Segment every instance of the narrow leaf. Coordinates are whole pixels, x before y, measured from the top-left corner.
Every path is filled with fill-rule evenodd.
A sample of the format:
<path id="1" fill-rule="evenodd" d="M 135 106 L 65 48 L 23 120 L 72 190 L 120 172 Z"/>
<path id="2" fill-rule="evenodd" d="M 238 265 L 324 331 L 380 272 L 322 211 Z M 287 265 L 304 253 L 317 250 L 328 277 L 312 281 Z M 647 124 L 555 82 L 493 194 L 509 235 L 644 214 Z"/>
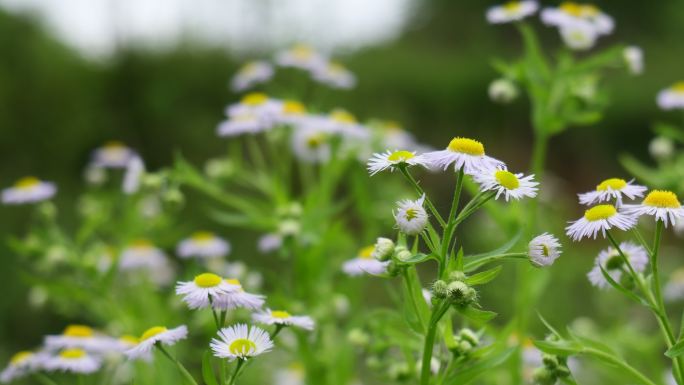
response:
<path id="1" fill-rule="evenodd" d="M 208 349 L 204 354 L 202 360 L 202 376 L 204 381 L 206 385 L 218 385 L 218 381 L 217 381 L 215 376 L 214 371 L 212 364 L 212 355 Z"/>
<path id="2" fill-rule="evenodd" d="M 491 281 L 497 277 L 502 270 L 502 266 L 500 265 L 496 267 L 473 275 L 467 278 L 466 281 L 467 284 L 472 286 L 485 284 Z"/>

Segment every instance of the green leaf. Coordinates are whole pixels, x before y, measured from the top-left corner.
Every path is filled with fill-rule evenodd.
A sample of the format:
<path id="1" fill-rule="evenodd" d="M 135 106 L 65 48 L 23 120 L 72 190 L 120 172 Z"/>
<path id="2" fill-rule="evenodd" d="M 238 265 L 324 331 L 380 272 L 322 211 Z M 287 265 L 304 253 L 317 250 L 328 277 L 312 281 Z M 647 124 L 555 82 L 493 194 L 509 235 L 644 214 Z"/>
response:
<path id="1" fill-rule="evenodd" d="M 490 311 L 477 309 L 472 306 L 464 306 L 466 307 L 459 306 L 455 306 L 456 309 L 460 314 L 469 319 L 476 322 L 487 322 L 496 317 L 497 313 Z"/>
<path id="2" fill-rule="evenodd" d="M 679 341 L 666 351 L 665 354 L 668 357 L 673 358 L 681 356 L 684 352 L 684 340 L 679 340 Z"/>
<path id="3" fill-rule="evenodd" d="M 466 259 L 478 259 L 506 253 L 518 242 L 522 234 L 522 230 L 520 230 L 509 240 L 504 244 L 498 248 L 485 253 L 471 255 L 463 257 Z"/>
<path id="4" fill-rule="evenodd" d="M 471 276 L 466 279 L 466 283 L 472 286 L 485 284 L 491 281 L 497 277 L 502 270 L 502 266 L 500 265 L 495 268 L 478 273 Z"/>
<path id="5" fill-rule="evenodd" d="M 461 247 L 458 252 L 456 258 L 456 270 L 459 271 L 463 271 L 464 257 L 463 248 Z"/>
<path id="6" fill-rule="evenodd" d="M 407 268 L 404 274 L 405 285 L 404 286 L 404 294 L 407 299 L 404 303 L 404 317 L 413 331 L 424 335 L 427 329 L 427 324 L 430 317 L 430 310 L 422 294 L 422 286 L 415 267 L 412 266 Z"/>
<path id="7" fill-rule="evenodd" d="M 576 355 L 582 352 L 583 346 L 580 342 L 576 341 L 560 340 L 562 341 L 552 341 L 541 340 L 533 342 L 535 346 L 543 352 L 551 354 L 565 357 L 566 356 Z"/>
<path id="8" fill-rule="evenodd" d="M 545 325 L 547 329 L 555 335 L 560 338 L 562 338 L 562 335 L 549 323 L 546 320 L 538 311 L 537 314 L 542 323 Z"/>
<path id="9" fill-rule="evenodd" d="M 204 354 L 202 360 L 202 376 L 204 381 L 206 385 L 218 385 L 212 364 L 212 355 L 208 349 Z"/>
<path id="10" fill-rule="evenodd" d="M 413 265 L 421 263 L 430 259 L 437 259 L 437 258 L 434 254 L 430 254 L 418 253 L 405 260 L 397 260 L 403 264 L 412 265 Z"/>
<path id="11" fill-rule="evenodd" d="M 612 286 L 625 295 L 629 298 L 645 306 L 650 307 L 648 303 L 640 297 L 631 291 L 625 288 L 614 280 L 605 270 L 599 263 L 599 267 L 604 277 L 609 283 Z"/>
<path id="12" fill-rule="evenodd" d="M 455 371 L 445 379 L 444 384 L 461 384 L 461 385 L 469 383 L 473 381 L 483 374 L 488 372 L 506 362 L 516 349 L 515 346 L 511 348 L 508 348 L 500 353 L 496 354 L 492 354 L 493 352 L 487 355 L 487 358 L 477 361 L 476 363 L 465 368 L 457 367 Z"/>

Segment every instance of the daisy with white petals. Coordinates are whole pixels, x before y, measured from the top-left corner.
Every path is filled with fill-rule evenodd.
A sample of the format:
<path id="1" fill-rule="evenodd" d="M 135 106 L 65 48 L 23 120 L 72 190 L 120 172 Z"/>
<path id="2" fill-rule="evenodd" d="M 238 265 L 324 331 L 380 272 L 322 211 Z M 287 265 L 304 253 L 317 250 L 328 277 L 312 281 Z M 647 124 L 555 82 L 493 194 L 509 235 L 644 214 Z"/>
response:
<path id="1" fill-rule="evenodd" d="M 342 65 L 335 62 L 331 61 L 312 70 L 312 75 L 313 79 L 321 83 L 337 89 L 350 89 L 354 87 L 356 83 L 356 77 L 352 72 Z"/>
<path id="2" fill-rule="evenodd" d="M 684 81 L 679 81 L 668 88 L 660 91 L 657 96 L 657 103 L 660 108 L 664 110 L 679 109 L 684 109 Z"/>
<path id="3" fill-rule="evenodd" d="M 569 1 L 562 3 L 558 8 L 545 8 L 541 13 L 541 19 L 547 25 L 554 26 L 562 28 L 578 24 L 585 24 L 594 31 L 597 35 L 606 35 L 612 33 L 614 26 L 614 21 L 612 17 L 604 13 L 596 6 L 592 4 L 581 4 Z"/>
<path id="4" fill-rule="evenodd" d="M 482 143 L 472 139 L 460 137 L 454 137 L 445 150 L 435 151 L 423 154 L 426 160 L 434 167 L 446 170 L 450 165 L 454 164 L 454 170 L 457 171 L 462 168 L 467 175 L 476 175 L 480 169 L 489 168 L 503 167 L 504 163 L 498 160 L 485 155 L 485 150 Z"/>
<path id="5" fill-rule="evenodd" d="M 515 174 L 508 171 L 504 168 L 487 168 L 474 175 L 474 180 L 479 184 L 482 191 L 496 191 L 496 200 L 503 194 L 507 202 L 511 198 L 518 200 L 524 197 L 534 198 L 537 194 L 538 189 L 536 186 L 540 183 L 533 181 L 534 175 L 523 176 L 522 173 Z"/>
<path id="6" fill-rule="evenodd" d="M 487 10 L 486 17 L 488 22 L 494 24 L 507 23 L 521 20 L 535 13 L 538 9 L 538 5 L 537 1 L 526 0 L 522 1 L 510 1 L 502 5 L 492 7 Z"/>
<path id="7" fill-rule="evenodd" d="M 639 75 L 643 73 L 644 69 L 644 64 L 643 51 L 640 47 L 636 46 L 627 46 L 623 51 L 623 57 L 630 73 L 634 75 Z"/>
<path id="8" fill-rule="evenodd" d="M 125 352 L 125 355 L 130 359 L 136 359 L 149 357 L 149 355 L 155 344 L 166 345 L 174 345 L 179 341 L 186 338 L 188 333 L 186 325 L 182 325 L 173 329 L 169 329 L 163 326 L 154 326 L 145 331 L 141 336 L 137 345 Z"/>
<path id="9" fill-rule="evenodd" d="M 20 179 L 12 186 L 2 190 L 2 203 L 10 205 L 14 205 L 39 202 L 52 198 L 55 194 L 57 189 L 54 183 L 42 181 L 40 179 L 33 177 L 25 177 Z"/>
<path id="10" fill-rule="evenodd" d="M 585 21 L 576 21 L 576 22 L 560 26 L 559 29 L 560 34 L 563 41 L 570 49 L 581 51 L 591 49 L 596 43 L 598 36 L 596 29 L 589 23 Z"/>
<path id="11" fill-rule="evenodd" d="M 429 164 L 425 158 L 421 155 L 416 155 L 415 151 L 398 150 L 392 151 L 389 150 L 384 153 L 375 153 L 372 158 L 369 159 L 367 168 L 371 176 L 379 172 L 389 169 L 393 172 L 396 167 L 405 166 L 409 166 L 420 165 L 427 168 Z"/>
<path id="12" fill-rule="evenodd" d="M 623 259 L 615 247 L 610 247 L 601 251 L 596 258 L 594 266 L 587 276 L 592 285 L 602 289 L 609 287 L 610 283 L 606 280 L 600 267 L 615 281 L 619 283 L 625 272 L 628 271 Z M 621 250 L 627 258 L 634 271 L 638 273 L 645 271 L 649 261 L 648 253 L 643 247 L 630 242 L 622 242 L 619 246 Z"/>
<path id="13" fill-rule="evenodd" d="M 311 317 L 307 316 L 294 316 L 286 311 L 265 309 L 267 310 L 255 313 L 254 313 L 252 317 L 254 321 L 268 325 L 289 326 L 293 326 L 308 330 L 314 330 L 315 323 Z"/>
<path id="14" fill-rule="evenodd" d="M 343 272 L 350 276 L 359 276 L 364 274 L 379 275 L 385 273 L 390 262 L 388 261 L 380 261 L 374 258 L 373 255 L 375 248 L 374 244 L 361 249 L 355 258 L 345 261 L 342 267 Z"/>
<path id="15" fill-rule="evenodd" d="M 596 190 L 581 194 L 578 194 L 580 204 L 589 205 L 615 199 L 618 207 L 622 205 L 622 201 L 623 195 L 630 199 L 634 199 L 638 197 L 642 197 L 647 189 L 646 187 L 639 185 L 633 184 L 633 180 L 627 182 L 626 180 L 618 178 L 610 178 L 603 181 L 597 185 Z"/>
<path id="16" fill-rule="evenodd" d="M 296 129 L 292 136 L 291 143 L 292 151 L 299 160 L 309 163 L 326 163 L 330 158 L 332 150 L 331 141 L 331 135 L 329 131 L 320 126 L 305 124 Z"/>
<path id="17" fill-rule="evenodd" d="M 425 198 L 425 193 L 417 201 L 407 199 L 397 202 L 398 207 L 394 214 L 397 227 L 400 231 L 408 235 L 416 235 L 421 233 L 426 228 L 428 221 L 428 215 L 423 206 Z"/>
<path id="18" fill-rule="evenodd" d="M 250 88 L 258 84 L 269 81 L 273 76 L 275 71 L 272 65 L 265 61 L 252 61 L 243 65 L 231 81 L 231 88 L 235 91 L 242 91 Z"/>
<path id="19" fill-rule="evenodd" d="M 224 257 L 230 253 L 230 246 L 229 242 L 222 238 L 217 236 L 211 232 L 202 231 L 193 233 L 190 237 L 183 240 L 177 245 L 177 253 L 180 258 L 189 258 L 196 257 L 201 259 L 212 258 L 217 258 Z"/>
<path id="20" fill-rule="evenodd" d="M 288 49 L 277 53 L 275 60 L 278 65 L 284 67 L 290 67 L 308 70 L 316 70 L 324 66 L 326 62 L 324 56 L 317 52 L 310 46 L 302 44 L 297 44 Z"/>
<path id="21" fill-rule="evenodd" d="M 121 270 L 134 270 L 143 268 L 144 269 L 155 270 L 166 266 L 168 262 L 166 254 L 147 239 L 139 239 L 130 243 L 128 247 L 123 250 L 119 260 L 119 265 Z"/>
<path id="22" fill-rule="evenodd" d="M 244 119 L 248 116 L 253 116 L 265 123 L 272 123 L 275 117 L 281 110 L 281 101 L 274 99 L 263 93 L 259 92 L 254 92 L 244 95 L 239 102 L 232 104 L 227 107 L 225 112 L 230 121 L 231 119 L 235 119 L 239 120 Z"/>
<path id="23" fill-rule="evenodd" d="M 176 294 L 183 296 L 183 301 L 188 305 L 190 309 L 200 309 L 209 307 L 213 303 L 222 295 L 240 290 L 239 286 L 230 284 L 221 277 L 215 274 L 209 273 L 203 273 L 195 277 L 193 281 L 183 282 L 179 282 L 176 287 Z"/>
<path id="24" fill-rule="evenodd" d="M 137 154 L 133 150 L 121 142 L 117 141 L 111 141 L 100 147 L 94 150 L 92 156 L 92 166 L 100 168 L 126 168 L 131 160 Z"/>
<path id="25" fill-rule="evenodd" d="M 101 353 L 114 350 L 118 344 L 116 339 L 98 332 L 89 326 L 72 324 L 67 326 L 60 335 L 49 335 L 45 337 L 45 347 L 51 350 L 68 349 L 74 348 L 83 349 L 89 352 Z"/>
<path id="26" fill-rule="evenodd" d="M 648 194 L 641 204 L 631 205 L 624 205 L 625 212 L 638 217 L 644 215 L 648 215 L 655 216 L 656 221 L 663 221 L 666 228 L 670 222 L 675 226 L 677 218 L 684 217 L 684 209 L 681 205 L 676 194 L 670 191 L 658 190 L 654 190 Z"/>
<path id="27" fill-rule="evenodd" d="M 25 376 L 37 369 L 39 361 L 36 353 L 29 351 L 21 351 L 12 356 L 7 367 L 0 372 L 0 382 L 7 383 Z"/>
<path id="28" fill-rule="evenodd" d="M 306 120 L 307 116 L 307 110 L 304 104 L 298 101 L 294 100 L 283 100 L 280 111 L 276 115 L 275 119 L 277 123 L 293 125 L 301 123 Z"/>
<path id="29" fill-rule="evenodd" d="M 556 259 L 561 255 L 561 245 L 558 239 L 554 236 L 548 233 L 544 233 L 530 240 L 528 247 L 528 251 L 527 253 L 531 263 L 537 267 L 544 267 L 552 265 Z"/>
<path id="30" fill-rule="evenodd" d="M 213 308 L 217 310 L 222 310 L 222 311 L 240 308 L 244 308 L 252 310 L 258 309 L 262 307 L 265 300 L 265 296 L 246 292 L 238 279 L 226 279 L 225 282 L 232 287 L 230 291 L 218 295 L 213 303 Z"/>
<path id="31" fill-rule="evenodd" d="M 273 343 L 267 332 L 260 328 L 253 326 L 249 327 L 245 324 L 238 324 L 230 327 L 221 329 L 218 333 L 219 338 L 212 339 L 210 345 L 213 352 L 216 357 L 228 359 L 230 361 L 237 359 L 245 360 L 270 351 L 273 347 Z"/>
<path id="32" fill-rule="evenodd" d="M 623 212 L 618 211 L 615 206 L 608 204 L 601 204 L 586 210 L 583 217 L 571 223 L 566 229 L 566 234 L 575 241 L 578 241 L 585 237 L 595 238 L 600 231 L 605 238 L 606 231 L 614 227 L 624 231 L 633 227 L 636 223 L 636 218 Z"/>
<path id="33" fill-rule="evenodd" d="M 73 349 L 64 349 L 55 356 L 46 357 L 42 365 L 47 371 L 57 371 L 68 372 L 78 374 L 88 374 L 93 373 L 100 369 L 102 363 L 101 359 L 81 349 L 73 348 Z"/>

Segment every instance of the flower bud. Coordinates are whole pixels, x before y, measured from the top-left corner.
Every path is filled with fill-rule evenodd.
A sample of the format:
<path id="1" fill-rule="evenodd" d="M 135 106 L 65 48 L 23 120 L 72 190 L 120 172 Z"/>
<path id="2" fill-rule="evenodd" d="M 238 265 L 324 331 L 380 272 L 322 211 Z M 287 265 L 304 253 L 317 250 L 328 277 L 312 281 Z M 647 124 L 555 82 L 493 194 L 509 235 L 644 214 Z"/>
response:
<path id="1" fill-rule="evenodd" d="M 439 281 L 435 281 L 432 287 L 432 292 L 434 296 L 434 297 L 444 299 L 442 298 L 446 298 L 449 294 L 448 284 L 445 281 L 441 280 L 437 280 Z"/>
<path id="2" fill-rule="evenodd" d="M 370 336 L 363 330 L 358 328 L 353 328 L 355 329 L 350 330 L 347 336 L 347 340 L 353 345 L 361 347 L 367 346 L 370 340 Z"/>
<path id="3" fill-rule="evenodd" d="M 475 301 L 477 297 L 476 291 L 470 287 L 465 283 L 461 281 L 454 281 L 448 284 L 448 290 L 449 296 L 453 302 L 459 305 L 466 305 L 471 303 Z"/>
<path id="4" fill-rule="evenodd" d="M 458 337 L 462 340 L 470 342 L 473 346 L 477 346 L 480 343 L 479 336 L 474 332 L 470 329 L 466 328 L 460 330 Z"/>
<path id="5" fill-rule="evenodd" d="M 395 277 L 401 274 L 402 270 L 402 266 L 400 266 L 394 261 L 390 261 L 389 265 L 387 267 L 387 272 L 391 277 Z"/>
<path id="6" fill-rule="evenodd" d="M 372 252 L 371 256 L 381 261 L 385 261 L 389 260 L 394 252 L 395 245 L 393 241 L 387 238 L 379 237 L 376 241 L 373 252 Z"/>
<path id="7" fill-rule="evenodd" d="M 543 364 L 548 368 L 550 369 L 554 369 L 559 366 L 558 358 L 556 356 L 548 354 L 543 354 L 542 359 Z"/>
<path id="8" fill-rule="evenodd" d="M 398 246 L 395 251 L 397 260 L 404 262 L 408 261 L 412 256 L 413 258 L 413 253 L 411 253 L 408 249 L 404 248 L 406 247 Z"/>
<path id="9" fill-rule="evenodd" d="M 653 139 L 652 139 L 649 145 L 649 151 L 652 157 L 658 160 L 665 160 L 671 158 L 673 154 L 674 150 L 674 144 L 671 138 L 659 136 Z"/>
<path id="10" fill-rule="evenodd" d="M 449 274 L 449 280 L 450 282 L 455 281 L 465 281 L 466 277 L 466 275 L 464 272 L 460 271 L 454 271 Z"/>
<path id="11" fill-rule="evenodd" d="M 553 371 L 550 370 L 545 367 L 541 367 L 534 370 L 533 375 L 533 383 L 537 385 L 554 385 L 557 379 Z"/>
<path id="12" fill-rule="evenodd" d="M 491 82 L 488 89 L 489 99 L 496 103 L 507 104 L 515 100 L 519 93 L 518 89 L 513 81 L 505 78 L 500 78 Z"/>

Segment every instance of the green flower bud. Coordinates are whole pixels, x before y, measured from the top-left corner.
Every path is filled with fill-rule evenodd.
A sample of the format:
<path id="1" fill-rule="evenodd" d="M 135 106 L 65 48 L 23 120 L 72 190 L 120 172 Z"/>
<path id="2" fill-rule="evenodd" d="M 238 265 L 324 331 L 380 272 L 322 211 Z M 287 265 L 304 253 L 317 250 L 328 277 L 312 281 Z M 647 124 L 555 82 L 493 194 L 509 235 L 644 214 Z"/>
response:
<path id="1" fill-rule="evenodd" d="M 556 377 L 563 378 L 570 376 L 571 372 L 570 372 L 569 368 L 563 365 L 559 365 L 555 370 Z"/>
<path id="2" fill-rule="evenodd" d="M 466 275 L 464 272 L 460 271 L 454 271 L 449 274 L 449 280 L 450 282 L 455 281 L 465 281 L 466 277 Z"/>
<path id="3" fill-rule="evenodd" d="M 371 256 L 381 261 L 385 261 L 389 260 L 392 256 L 394 252 L 395 248 L 395 244 L 392 240 L 387 238 L 379 237 L 376 241 L 373 252 L 372 252 Z"/>
<path id="4" fill-rule="evenodd" d="M 550 370 L 545 367 L 542 367 L 535 369 L 532 376 L 534 384 L 539 385 L 555 385 L 557 378 L 554 373 L 554 372 Z"/>
<path id="5" fill-rule="evenodd" d="M 347 336 L 348 341 L 353 345 L 361 347 L 367 346 L 370 340 L 370 336 L 363 330 L 358 328 L 353 328 L 355 329 L 350 330 Z"/>
<path id="6" fill-rule="evenodd" d="M 452 301 L 457 304 L 462 305 L 466 305 L 471 303 L 475 301 L 477 297 L 476 291 L 470 287 L 465 283 L 461 281 L 454 281 L 448 284 L 448 289 L 449 295 Z"/>
<path id="7" fill-rule="evenodd" d="M 432 287 L 432 292 L 434 296 L 434 297 L 444 299 L 442 298 L 446 298 L 449 294 L 448 285 L 445 281 L 441 280 L 435 281 Z"/>
<path id="8" fill-rule="evenodd" d="M 504 78 L 500 78 L 495 80 L 491 82 L 488 89 L 488 93 L 490 98 L 493 102 L 504 104 L 508 104 L 516 99 L 519 93 L 518 89 L 514 82 L 508 79 Z"/>
<path id="9" fill-rule="evenodd" d="M 542 359 L 543 364 L 548 368 L 553 370 L 559 366 L 559 362 L 557 357 L 553 355 L 547 354 L 543 354 Z"/>
<path id="10" fill-rule="evenodd" d="M 476 346 L 480 344 L 479 336 L 474 332 L 470 329 L 466 328 L 459 330 L 458 338 L 462 340 L 470 342 L 473 346 Z"/>
<path id="11" fill-rule="evenodd" d="M 387 269 L 388 274 L 392 277 L 396 277 L 396 276 L 400 275 L 403 269 L 401 265 L 400 267 L 395 261 L 391 261 L 388 266 Z"/>

